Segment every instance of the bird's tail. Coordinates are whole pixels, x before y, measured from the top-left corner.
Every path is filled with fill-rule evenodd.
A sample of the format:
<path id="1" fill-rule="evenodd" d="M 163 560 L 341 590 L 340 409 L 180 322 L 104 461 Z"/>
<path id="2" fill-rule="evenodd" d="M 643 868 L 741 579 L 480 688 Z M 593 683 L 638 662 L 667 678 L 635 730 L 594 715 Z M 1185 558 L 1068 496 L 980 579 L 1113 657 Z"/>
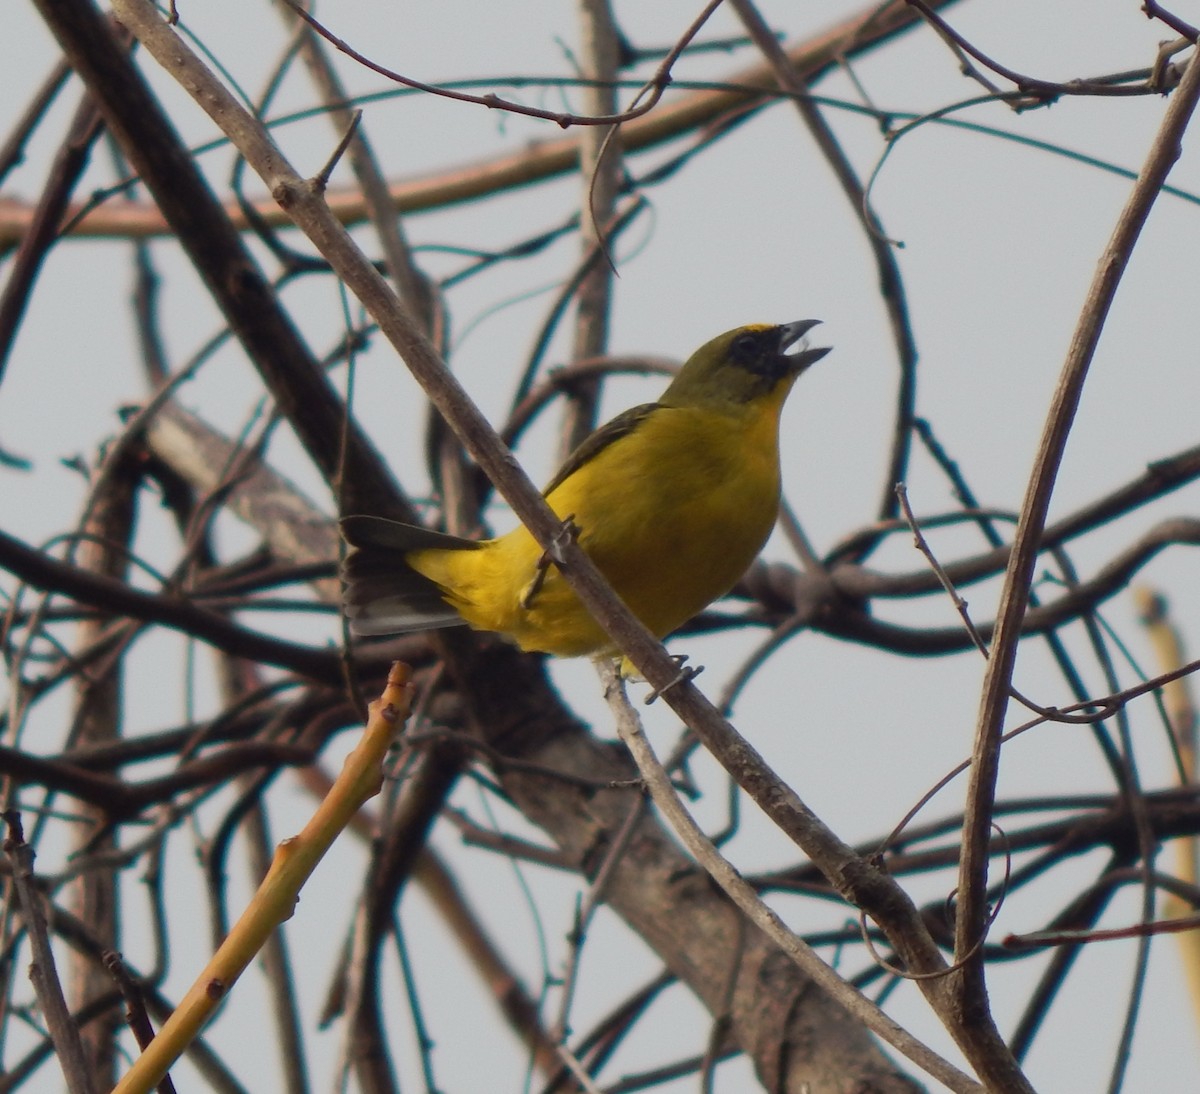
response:
<path id="1" fill-rule="evenodd" d="M 405 557 L 409 552 L 428 549 L 457 550 L 478 550 L 480 543 L 379 517 L 356 515 L 343 518 L 340 523 L 343 536 L 350 546 L 342 567 L 344 608 L 352 633 L 363 637 L 412 632 L 463 624 L 464 620 L 446 600 L 442 589 L 434 582 L 412 568 Z"/>

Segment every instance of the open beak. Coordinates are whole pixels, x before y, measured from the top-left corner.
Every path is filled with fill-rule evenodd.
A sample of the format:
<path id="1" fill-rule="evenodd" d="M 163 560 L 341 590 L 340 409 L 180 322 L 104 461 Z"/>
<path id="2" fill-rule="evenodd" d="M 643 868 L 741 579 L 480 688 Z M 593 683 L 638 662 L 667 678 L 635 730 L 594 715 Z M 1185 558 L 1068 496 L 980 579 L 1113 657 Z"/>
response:
<path id="1" fill-rule="evenodd" d="M 790 367 L 797 375 L 830 352 L 831 347 L 803 348 L 792 354 L 786 354 L 787 350 L 798 342 L 812 329 L 819 324 L 820 320 L 801 320 L 779 326 L 779 352 L 787 361 Z"/>

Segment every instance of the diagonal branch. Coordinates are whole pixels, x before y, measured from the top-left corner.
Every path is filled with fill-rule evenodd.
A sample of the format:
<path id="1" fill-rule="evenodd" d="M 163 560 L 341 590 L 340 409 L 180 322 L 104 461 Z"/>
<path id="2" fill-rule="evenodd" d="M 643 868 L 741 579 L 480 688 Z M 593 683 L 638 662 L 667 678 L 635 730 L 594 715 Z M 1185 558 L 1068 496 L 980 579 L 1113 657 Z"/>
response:
<path id="1" fill-rule="evenodd" d="M 557 539 L 561 525 L 430 345 L 404 312 L 374 266 L 363 256 L 314 188 L 297 175 L 263 129 L 207 71 L 146 0 L 118 0 L 119 16 L 160 63 L 166 66 L 235 142 L 238 148 L 380 326 L 437 407 L 537 540 L 546 548 Z M 677 663 L 618 599 L 577 544 L 561 544 L 561 571 L 589 610 L 655 687 L 786 830 L 819 862 L 843 892 L 861 900 L 879 920 L 891 926 L 894 943 L 917 972 L 940 972 L 945 965 L 911 901 L 885 873 L 858 857 L 807 809 L 694 687 L 680 683 Z"/>
<path id="2" fill-rule="evenodd" d="M 963 1009 L 971 1012 L 987 1005 L 982 959 L 975 953 L 987 920 L 987 848 L 999 761 L 1000 739 L 1016 657 L 1016 651 L 1052 492 L 1087 373 L 1118 285 L 1149 212 L 1181 150 L 1182 137 L 1200 98 L 1200 66 L 1193 60 L 1171 102 L 1145 164 L 1101 258 L 1070 346 L 1051 404 L 1025 496 L 1002 592 L 992 650 L 982 689 L 968 793 L 962 859 L 959 876 L 955 953 L 965 964 L 953 981 Z"/>

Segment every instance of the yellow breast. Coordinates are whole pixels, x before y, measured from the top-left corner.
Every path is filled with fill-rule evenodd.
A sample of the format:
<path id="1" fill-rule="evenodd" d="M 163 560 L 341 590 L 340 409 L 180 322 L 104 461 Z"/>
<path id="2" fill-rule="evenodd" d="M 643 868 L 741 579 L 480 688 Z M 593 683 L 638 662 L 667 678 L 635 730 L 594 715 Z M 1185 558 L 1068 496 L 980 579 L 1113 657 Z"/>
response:
<path id="1" fill-rule="evenodd" d="M 778 422 L 783 390 L 778 397 L 735 408 L 733 414 L 694 407 L 658 407 L 630 433 L 614 441 L 562 482 L 546 499 L 557 515 L 572 518 L 580 530 L 579 542 L 633 612 L 659 637 L 667 635 L 733 586 L 755 558 L 776 522 L 779 498 Z M 407 556 L 411 566 L 444 587 L 448 599 L 472 627 L 505 633 L 523 648 L 569 657 L 605 651 L 612 645 L 552 566 L 526 606 L 521 600 L 534 578 L 541 549 L 522 526 L 473 552 L 419 551 Z"/>

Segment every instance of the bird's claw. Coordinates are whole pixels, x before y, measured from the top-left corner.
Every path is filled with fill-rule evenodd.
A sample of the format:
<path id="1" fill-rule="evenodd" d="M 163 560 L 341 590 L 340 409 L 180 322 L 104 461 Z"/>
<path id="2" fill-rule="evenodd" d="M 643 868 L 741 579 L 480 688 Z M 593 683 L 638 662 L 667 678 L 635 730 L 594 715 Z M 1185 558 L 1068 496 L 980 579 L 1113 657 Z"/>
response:
<path id="1" fill-rule="evenodd" d="M 645 705 L 650 705 L 666 692 L 682 683 L 692 680 L 704 671 L 704 666 L 700 665 L 695 667 L 687 666 L 688 654 L 672 655 L 672 659 L 676 662 L 680 670 L 676 676 L 661 688 L 657 688 L 651 691 L 644 700 Z"/>
<path id="2" fill-rule="evenodd" d="M 551 541 L 549 546 L 536 561 L 534 577 L 522 592 L 519 601 L 521 609 L 528 611 L 532 605 L 534 599 L 544 583 L 548 569 L 552 563 L 561 567 L 564 563 L 562 551 L 563 545 L 573 539 L 577 539 L 580 529 L 574 522 L 573 514 L 563 519 L 559 529 Z"/>

